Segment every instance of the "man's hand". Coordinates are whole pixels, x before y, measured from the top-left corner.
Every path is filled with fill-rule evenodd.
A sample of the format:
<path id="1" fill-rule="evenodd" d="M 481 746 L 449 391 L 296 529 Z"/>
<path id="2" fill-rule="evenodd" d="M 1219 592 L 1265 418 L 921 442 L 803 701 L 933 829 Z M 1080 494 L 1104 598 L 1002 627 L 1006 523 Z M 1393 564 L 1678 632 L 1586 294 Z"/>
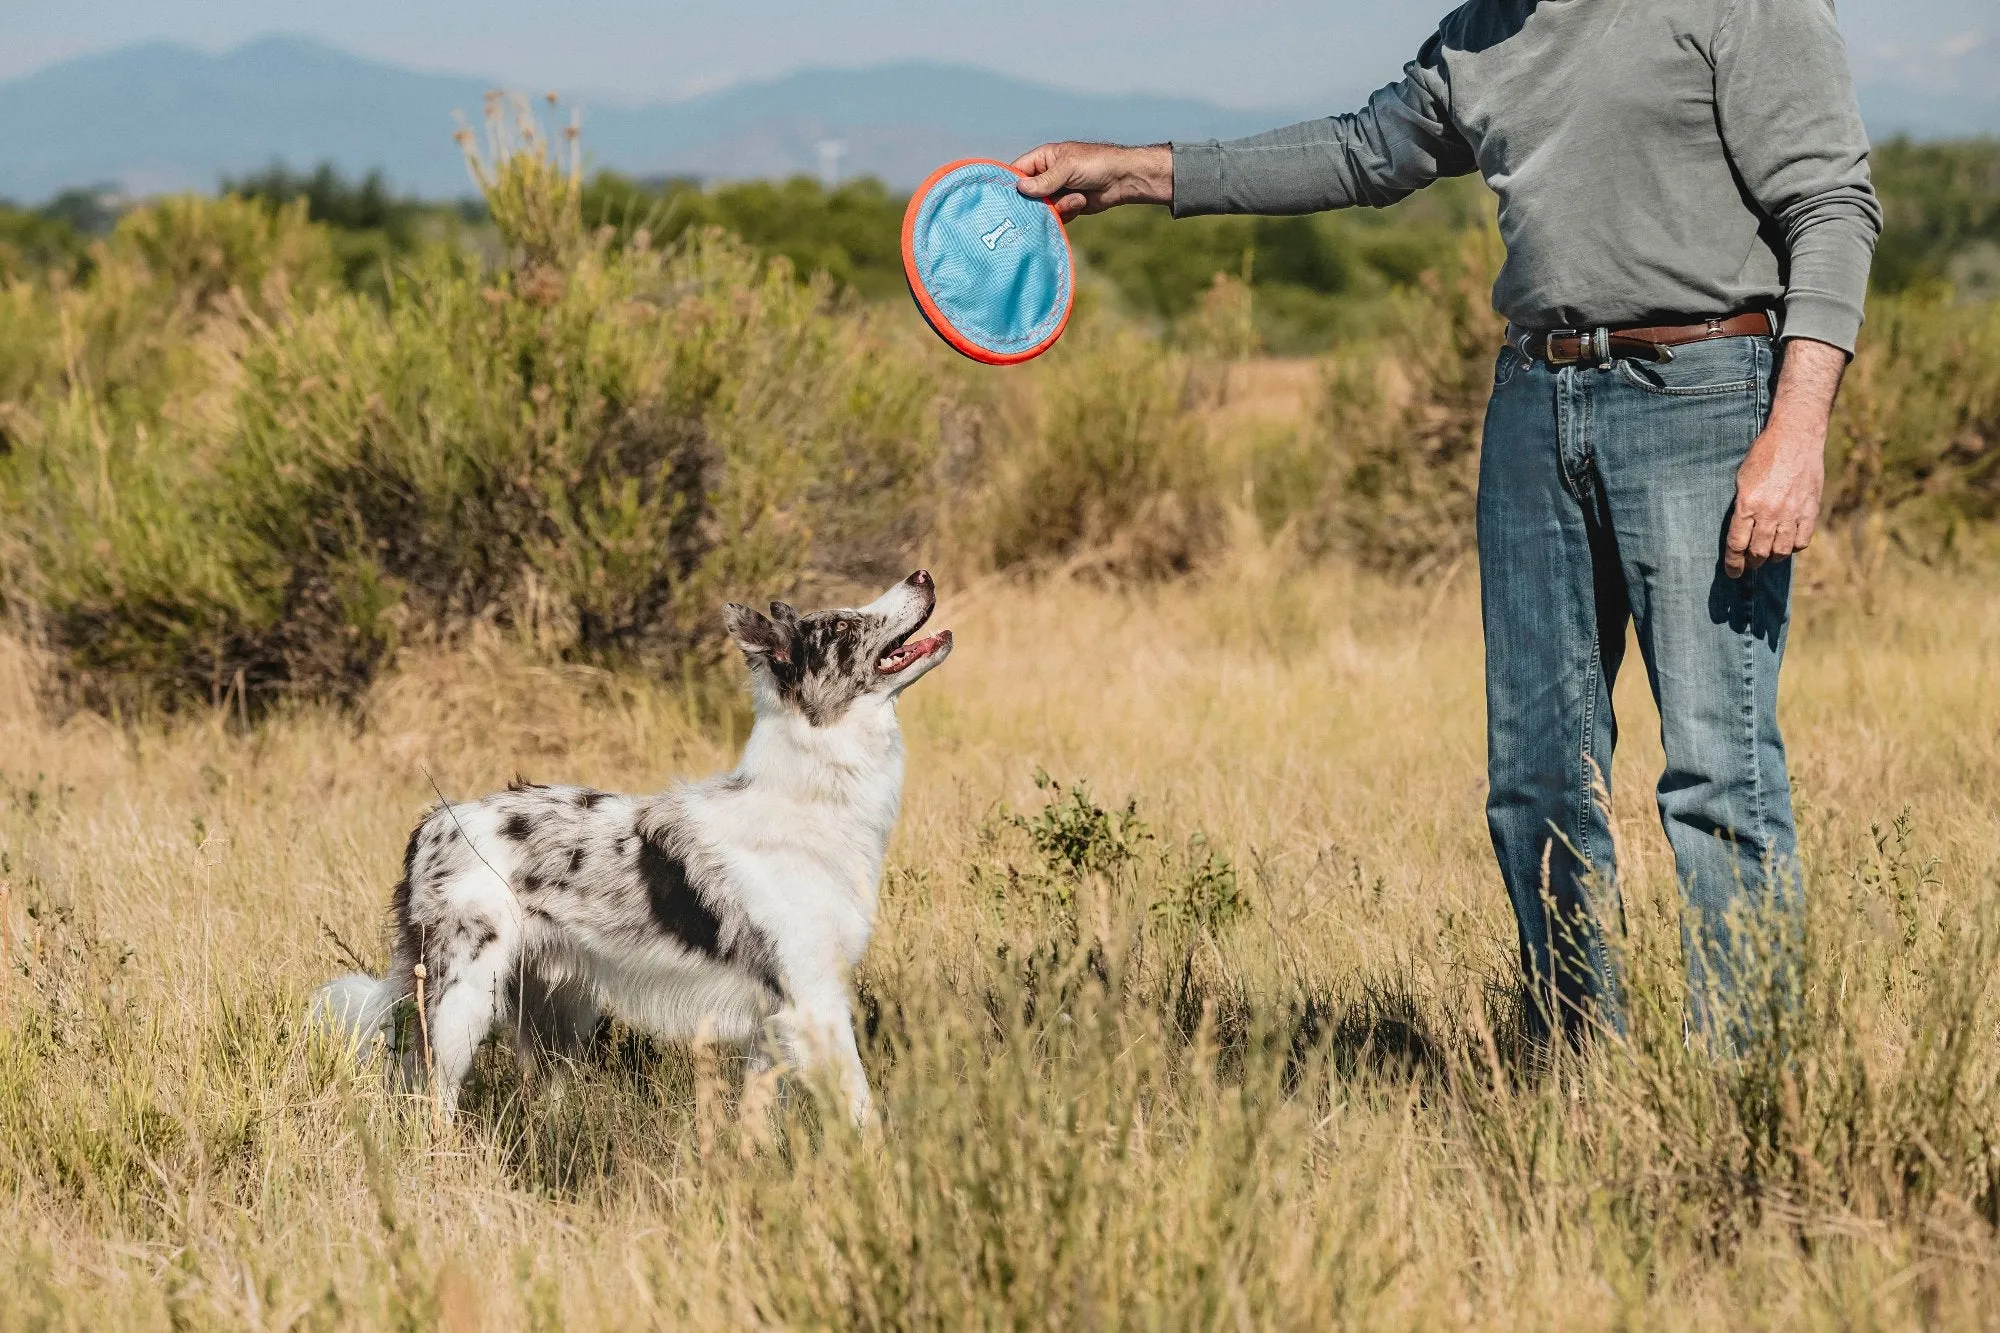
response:
<path id="1" fill-rule="evenodd" d="M 1769 422 L 1738 470 L 1736 500 L 1725 543 L 1724 570 L 1730 579 L 1808 548 L 1814 533 L 1825 481 L 1825 449 L 1832 406 L 1846 367 L 1847 354 L 1828 344 L 1797 338 L 1784 344 L 1782 375 Z"/>
<path id="2" fill-rule="evenodd" d="M 1097 213 L 1121 204 L 1140 203 L 1171 204 L 1173 196 L 1173 166 L 1171 146 L 1165 144 L 1140 147 L 1081 142 L 1063 142 L 1037 147 L 1011 164 L 1026 177 L 1017 186 L 1026 197 L 1050 200 L 1065 222 L 1085 213 Z"/>

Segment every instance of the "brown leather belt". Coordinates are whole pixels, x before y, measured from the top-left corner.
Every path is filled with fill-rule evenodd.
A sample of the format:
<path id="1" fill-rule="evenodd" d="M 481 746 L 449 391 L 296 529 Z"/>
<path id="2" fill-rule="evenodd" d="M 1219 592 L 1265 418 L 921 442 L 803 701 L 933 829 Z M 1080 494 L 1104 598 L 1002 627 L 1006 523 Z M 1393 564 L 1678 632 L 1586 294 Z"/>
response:
<path id="1" fill-rule="evenodd" d="M 1586 329 L 1526 330 L 1509 327 L 1510 342 L 1525 355 L 1555 367 L 1592 363 L 1607 366 L 1613 361 L 1626 358 L 1665 363 L 1674 359 L 1673 348 L 1721 338 L 1774 336 L 1775 329 L 1768 315 L 1760 311 L 1684 325 Z"/>

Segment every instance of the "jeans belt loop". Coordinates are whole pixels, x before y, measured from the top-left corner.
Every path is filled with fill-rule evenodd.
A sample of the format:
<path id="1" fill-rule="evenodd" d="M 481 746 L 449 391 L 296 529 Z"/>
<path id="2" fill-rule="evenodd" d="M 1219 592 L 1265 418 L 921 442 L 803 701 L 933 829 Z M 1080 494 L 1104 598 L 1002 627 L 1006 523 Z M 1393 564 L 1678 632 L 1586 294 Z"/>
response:
<path id="1" fill-rule="evenodd" d="M 1610 330 L 1605 326 L 1599 326 L 1593 332 L 1592 337 L 1595 356 L 1600 370 L 1610 370 L 1613 366 L 1610 342 Z"/>

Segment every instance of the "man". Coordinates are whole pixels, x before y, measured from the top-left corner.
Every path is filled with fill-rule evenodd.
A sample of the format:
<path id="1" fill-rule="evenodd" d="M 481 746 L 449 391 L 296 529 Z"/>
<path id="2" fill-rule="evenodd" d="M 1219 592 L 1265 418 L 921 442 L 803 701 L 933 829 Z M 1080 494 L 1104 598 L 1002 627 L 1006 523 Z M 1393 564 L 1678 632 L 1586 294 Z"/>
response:
<path id="1" fill-rule="evenodd" d="M 1821 497 L 1830 409 L 1856 338 L 1880 214 L 1832 0 L 1472 0 L 1449 15 L 1396 82 L 1358 111 L 1241 140 L 1130 148 L 1078 143 L 1047 144 L 1018 160 L 1024 194 L 1051 200 L 1066 218 L 1130 202 L 1169 203 L 1176 217 L 1220 213 L 1293 214 L 1355 205 L 1386 206 L 1439 178 L 1479 172 L 1496 193 L 1507 254 L 1494 303 L 1511 324 L 1496 370 L 1482 454 L 1477 523 L 1487 655 L 1491 835 L 1518 921 L 1522 963 L 1539 1018 L 1572 1030 L 1620 1019 L 1602 922 L 1617 916 L 1610 834 L 1600 799 L 1617 733 L 1610 698 L 1632 620 L 1662 719 L 1666 763 L 1657 798 L 1697 930 L 1687 948 L 1697 1004 L 1734 986 L 1730 924 L 1749 909 L 1782 919 L 1797 911 L 1796 839 L 1776 703 L 1794 555 L 1810 544 Z"/>

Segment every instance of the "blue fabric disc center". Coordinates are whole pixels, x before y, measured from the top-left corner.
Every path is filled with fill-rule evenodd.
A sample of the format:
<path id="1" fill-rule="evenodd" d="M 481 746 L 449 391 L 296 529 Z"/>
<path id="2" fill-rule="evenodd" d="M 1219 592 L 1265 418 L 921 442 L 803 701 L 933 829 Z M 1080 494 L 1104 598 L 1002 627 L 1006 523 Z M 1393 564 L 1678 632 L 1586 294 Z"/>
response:
<path id="1" fill-rule="evenodd" d="M 1026 352 L 1047 341 L 1060 327 L 1070 304 L 1071 270 L 1061 224 L 1046 203 L 1019 195 L 1014 172 L 994 164 L 968 164 L 937 180 L 920 205 L 911 236 L 911 253 L 922 288 L 957 333 L 991 352 L 1005 356 Z"/>

